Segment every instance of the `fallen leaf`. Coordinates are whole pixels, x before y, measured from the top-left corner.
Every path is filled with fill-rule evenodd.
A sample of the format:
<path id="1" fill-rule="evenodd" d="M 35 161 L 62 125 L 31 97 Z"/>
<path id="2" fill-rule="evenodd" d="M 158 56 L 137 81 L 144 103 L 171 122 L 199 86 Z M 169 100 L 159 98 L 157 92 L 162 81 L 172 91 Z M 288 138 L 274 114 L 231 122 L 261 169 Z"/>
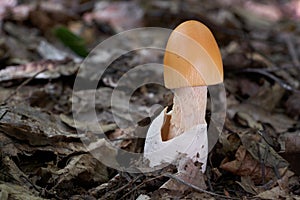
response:
<path id="1" fill-rule="evenodd" d="M 276 170 L 280 169 L 281 168 L 285 168 L 289 166 L 288 162 L 281 157 L 263 138 L 260 134 L 248 132 L 249 133 L 241 134 L 240 137 L 243 145 L 256 161 L 261 162 L 263 162 L 263 164 Z"/>
<path id="2" fill-rule="evenodd" d="M 289 116 L 294 117 L 292 118 L 298 119 L 300 115 L 300 94 L 295 93 L 291 95 L 285 103 L 286 111 L 288 115 L 289 113 Z"/>
<path id="3" fill-rule="evenodd" d="M 52 79 L 60 77 L 61 75 L 65 75 L 65 76 L 74 74 L 77 70 L 79 66 L 76 64 L 72 62 L 64 60 L 63 61 L 41 60 L 43 61 L 34 62 L 22 65 L 14 66 L 9 66 L 4 69 L 0 70 L 0 82 L 5 81 L 16 79 L 30 78 L 34 76 L 36 73 L 41 72 L 34 78 L 39 79 Z"/>
<path id="4" fill-rule="evenodd" d="M 42 112 L 40 110 L 27 107 L 20 106 L 18 107 L 0 107 L 0 116 L 3 115 L 0 121 L 0 130 L 11 137 L 15 138 L 22 141 L 25 141 L 34 146 L 52 144 L 58 141 L 68 140 L 67 139 L 73 138 L 74 141 L 79 140 L 82 135 L 76 134 L 71 133 L 66 131 L 64 127 L 55 116 Z"/>
<path id="5" fill-rule="evenodd" d="M 76 180 L 81 184 L 103 183 L 109 180 L 109 173 L 107 167 L 98 160 L 91 155 L 89 154 L 83 154 L 71 157 L 67 165 L 62 169 L 56 170 L 58 171 L 53 171 L 53 169 L 49 169 L 53 175 L 52 174 L 52 178 L 49 179 L 50 182 L 54 181 L 56 183 L 54 187 L 51 189 L 53 190 L 57 188 L 61 188 L 68 189 L 64 187 L 67 185 L 71 187 L 75 187 L 74 186 L 73 184 L 66 184 L 66 182 L 70 183 L 75 181 Z"/>
<path id="6" fill-rule="evenodd" d="M 22 186 L 10 183 L 2 183 L 4 184 L 0 184 L 0 190 L 1 190 L 0 194 L 1 200 L 6 200 L 10 199 L 19 200 L 44 200 L 44 198 L 38 197 L 37 193 L 36 195 L 35 195 L 31 193 L 28 189 Z"/>
<path id="7" fill-rule="evenodd" d="M 139 5 L 135 2 L 120 1 L 118 2 L 106 2 L 102 1 L 97 3 L 93 12 L 85 14 L 84 17 L 85 21 L 89 22 L 90 23 L 93 21 L 100 22 L 104 22 L 108 23 L 118 32 L 142 26 L 142 18 L 144 14 L 144 12 Z"/>
<path id="8" fill-rule="evenodd" d="M 283 114 L 279 113 L 273 113 L 266 110 L 262 107 L 255 105 L 247 103 L 241 103 L 243 104 L 232 105 L 228 107 L 227 112 L 228 116 L 232 119 L 237 112 L 243 113 L 247 113 L 251 118 L 257 122 L 265 123 L 270 125 L 274 128 L 277 133 L 281 133 L 287 131 L 288 129 L 293 127 L 295 123 L 297 122 Z"/>
<path id="9" fill-rule="evenodd" d="M 288 196 L 287 192 L 279 188 L 281 187 L 278 186 L 276 187 L 275 187 L 270 190 L 265 191 L 260 193 L 261 194 L 256 195 L 256 197 L 263 199 L 270 200 L 284 198 Z"/>
<path id="10" fill-rule="evenodd" d="M 48 60 L 68 60 L 66 59 L 71 58 L 77 63 L 78 63 L 82 61 L 78 56 L 75 56 L 75 55 L 61 50 L 57 48 L 56 47 L 45 40 L 41 40 L 37 48 L 38 53 L 42 56 L 43 59 Z"/>
<path id="11" fill-rule="evenodd" d="M 54 32 L 56 37 L 60 39 L 60 40 L 64 45 L 68 47 L 75 53 L 79 56 L 84 57 L 86 57 L 88 54 L 89 53 L 86 47 L 85 48 L 85 43 L 84 39 L 70 31 L 67 27 L 62 26 L 58 26 L 60 27 L 55 28 Z"/>
<path id="12" fill-rule="evenodd" d="M 260 86 L 260 88 L 256 94 L 252 96 L 246 101 L 247 103 L 256 105 L 261 107 L 268 111 L 272 112 L 274 109 L 279 103 L 283 96 L 285 92 L 285 91 L 279 84 L 275 84 L 272 86 L 266 82 L 265 83 L 261 88 Z"/>
<path id="13" fill-rule="evenodd" d="M 253 180 L 255 184 L 261 184 L 263 180 L 264 177 L 266 181 L 271 180 L 276 176 L 272 167 L 265 166 L 265 173 L 266 174 L 262 175 L 261 163 L 260 163 L 252 157 L 252 155 L 248 152 L 247 151 L 245 147 L 241 145 L 237 151 L 235 155 L 236 159 L 232 161 L 229 161 L 228 158 L 223 160 L 220 166 L 220 168 L 221 168 L 234 174 L 241 176 L 249 176 Z"/>
<path id="14" fill-rule="evenodd" d="M 117 125 L 113 123 L 111 124 L 101 124 L 94 122 L 84 122 L 78 121 L 74 119 L 63 114 L 61 114 L 60 117 L 61 120 L 65 123 L 71 127 L 75 128 L 84 132 L 91 132 L 95 134 L 102 134 L 109 131 L 115 130 L 117 127 Z"/>
<path id="15" fill-rule="evenodd" d="M 0 3 L 0 22 L 4 19 L 6 14 L 8 14 L 7 11 L 11 8 L 15 7 L 17 4 L 18 3 L 17 0 L 2 0 Z"/>
<path id="16" fill-rule="evenodd" d="M 201 171 L 201 165 L 202 164 L 193 162 L 193 160 L 187 157 L 182 156 L 177 162 L 177 168 L 178 172 L 174 175 L 189 184 L 191 184 L 198 187 L 202 189 L 206 189 L 207 188 L 205 182 L 204 175 Z M 182 192 L 186 191 L 191 188 L 190 187 L 179 182 L 175 179 L 171 179 L 165 183 L 161 186 L 161 188 L 165 188 L 169 190 L 174 190 Z"/>
<path id="17" fill-rule="evenodd" d="M 241 176 L 241 182 L 236 181 L 238 182 L 236 183 L 238 184 L 247 192 L 254 195 L 258 194 L 258 189 L 255 185 L 253 181 L 252 182 L 251 177 L 247 176 Z"/>
<path id="18" fill-rule="evenodd" d="M 295 173 L 300 174 L 300 163 L 298 162 L 300 158 L 300 133 L 298 132 L 288 132 L 283 134 L 278 138 L 281 148 L 280 155 L 289 162 L 291 168 Z"/>
<path id="19" fill-rule="evenodd" d="M 240 90 L 242 95 L 245 95 L 249 97 L 254 96 L 259 91 L 260 87 L 256 82 L 251 81 L 248 79 L 239 79 L 241 80 L 237 80 L 239 84 L 238 86 Z"/>

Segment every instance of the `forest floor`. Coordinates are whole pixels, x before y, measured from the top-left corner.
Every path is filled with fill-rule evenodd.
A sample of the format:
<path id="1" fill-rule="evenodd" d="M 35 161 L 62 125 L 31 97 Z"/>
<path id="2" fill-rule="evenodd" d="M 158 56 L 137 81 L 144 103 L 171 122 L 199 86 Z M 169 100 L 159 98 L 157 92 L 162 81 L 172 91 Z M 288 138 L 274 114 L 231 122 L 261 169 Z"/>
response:
<path id="1" fill-rule="evenodd" d="M 300 0 L 246 1 L 235 0 L 199 1 L 195 0 L 179 1 L 107 1 L 83 0 L 61 1 L 56 0 L 34 1 L 0 0 L 0 196 L 0 200 L 13 199 L 202 199 L 300 199 L 300 122 Z M 190 19 L 199 20 L 211 29 L 221 50 L 224 70 L 224 99 L 226 109 L 218 140 L 209 153 L 206 171 L 201 177 L 205 183 L 201 188 L 176 177 L 176 169 L 173 165 L 151 172 L 144 172 L 133 167 L 118 168 L 114 165 L 128 159 L 128 166 L 132 165 L 130 158 L 126 158 L 127 152 L 143 153 L 144 138 L 137 137 L 144 134 L 154 118 L 156 111 L 172 104 L 172 92 L 163 86 L 161 70 L 154 67 L 144 71 L 131 71 L 140 66 L 144 67 L 163 63 L 164 47 L 169 32 L 182 22 Z M 209 87 L 209 96 L 206 119 L 209 127 L 214 127 L 211 118 L 216 114 L 214 102 L 213 87 Z M 171 178 L 186 187 L 176 190 L 162 188 L 163 184 Z M 131 32 L 123 32 L 138 27 L 160 27 L 156 30 L 147 28 Z M 137 80 L 142 81 L 143 85 L 137 85 Z M 116 148 L 107 148 L 108 143 Z"/>

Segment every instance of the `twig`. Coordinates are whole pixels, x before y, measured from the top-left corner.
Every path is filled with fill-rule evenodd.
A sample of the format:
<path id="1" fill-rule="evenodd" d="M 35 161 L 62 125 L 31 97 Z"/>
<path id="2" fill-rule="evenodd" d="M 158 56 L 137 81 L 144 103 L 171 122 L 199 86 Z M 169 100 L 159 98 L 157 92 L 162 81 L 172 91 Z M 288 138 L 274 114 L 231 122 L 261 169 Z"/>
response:
<path id="1" fill-rule="evenodd" d="M 162 174 L 164 175 L 155 176 L 157 177 L 150 178 L 144 181 L 135 187 L 127 193 L 120 198 L 120 200 L 123 199 L 133 192 L 137 190 L 145 184 L 154 180 L 164 177 L 166 175 Z"/>
<path id="2" fill-rule="evenodd" d="M 107 195 L 104 196 L 104 199 L 106 199 L 112 194 L 116 194 L 120 192 L 131 185 L 142 177 L 144 175 L 140 175 L 136 177 L 132 180 L 126 184 L 119 188 L 111 192 Z"/>
<path id="3" fill-rule="evenodd" d="M 222 198 L 231 199 L 238 200 L 241 198 L 230 197 L 223 195 L 218 194 L 211 192 L 207 191 L 196 186 L 192 184 L 186 182 L 180 178 L 172 174 L 168 173 L 167 172 L 164 176 L 171 178 L 181 183 L 198 191 L 201 192 L 214 196 Z"/>
<path id="4" fill-rule="evenodd" d="M 296 51 L 293 43 L 290 38 L 291 37 L 287 35 L 286 34 L 283 38 L 286 43 L 287 47 L 292 59 L 293 64 L 298 68 L 299 71 L 300 69 L 300 62 Z"/>
<path id="5" fill-rule="evenodd" d="M 41 192 L 40 187 L 39 189 L 37 185 L 36 187 L 36 185 L 32 183 L 30 179 L 24 175 L 20 175 L 20 179 L 21 178 L 30 184 L 32 187 L 34 189 L 38 192 L 40 193 Z"/>
<path id="6" fill-rule="evenodd" d="M 296 93 L 300 93 L 300 90 L 298 90 L 294 88 L 290 85 L 279 78 L 268 72 L 264 70 L 260 69 L 250 68 L 246 68 L 248 69 L 243 69 L 237 72 L 238 73 L 245 72 L 256 73 L 261 74 L 273 80 L 278 83 L 281 87 L 289 91 L 295 92 Z"/>
<path id="7" fill-rule="evenodd" d="M 5 116 L 8 111 L 9 110 L 5 110 L 1 116 L 0 117 L 0 122 L 4 116 Z"/>
<path id="8" fill-rule="evenodd" d="M 257 144 L 258 152 L 257 150 L 259 161 L 260 161 L 260 165 L 262 174 L 261 173 L 262 177 L 262 183 L 265 184 L 265 167 L 264 158 L 263 160 L 260 150 L 258 142 Z"/>
<path id="9" fill-rule="evenodd" d="M 47 70 L 48 69 L 44 69 L 42 70 L 41 70 L 35 74 L 31 77 L 27 79 L 20 85 L 15 89 L 16 90 L 12 92 L 3 102 L 5 102 L 2 104 L 6 104 L 8 100 L 10 100 L 18 91 L 32 80 L 38 75 L 43 72 Z"/>
<path id="10" fill-rule="evenodd" d="M 207 181 L 208 187 L 210 191 L 213 191 L 213 188 L 211 183 L 210 176 L 211 172 L 210 174 L 208 173 L 212 171 L 210 170 L 212 169 L 208 170 L 208 166 L 207 169 L 205 173 L 207 177 Z M 211 165 L 211 156 L 209 156 L 210 163 Z"/>

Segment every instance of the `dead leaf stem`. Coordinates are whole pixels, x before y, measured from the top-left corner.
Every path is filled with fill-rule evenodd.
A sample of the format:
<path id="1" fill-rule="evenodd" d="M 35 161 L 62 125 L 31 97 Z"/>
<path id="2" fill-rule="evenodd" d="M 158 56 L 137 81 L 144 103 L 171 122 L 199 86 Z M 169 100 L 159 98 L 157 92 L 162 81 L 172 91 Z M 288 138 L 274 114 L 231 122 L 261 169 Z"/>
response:
<path id="1" fill-rule="evenodd" d="M 157 176 L 156 177 L 150 178 L 144 181 L 135 187 L 127 193 L 120 198 L 120 200 L 125 199 L 125 197 L 126 197 L 133 192 L 137 190 L 141 187 L 147 183 L 157 179 L 161 178 L 165 176 L 165 174 Z"/>
<path id="2" fill-rule="evenodd" d="M 136 177 L 130 181 L 126 184 L 115 190 L 109 193 L 108 195 L 104 196 L 104 199 L 110 198 L 108 197 L 112 194 L 117 194 L 121 192 L 123 190 L 129 187 L 134 183 L 140 179 L 143 175 L 140 175 Z M 134 189 L 129 192 L 130 194 Z M 120 198 L 121 200 L 124 196 L 121 198 Z M 129 193 L 124 194 L 126 195 Z"/>
<path id="3" fill-rule="evenodd" d="M 230 197 L 223 195 L 218 194 L 208 191 L 207 191 L 192 184 L 186 182 L 180 178 L 172 174 L 168 173 L 164 174 L 165 177 L 168 177 L 173 179 L 185 185 L 194 189 L 199 192 L 201 192 L 217 197 L 229 199 L 239 200 L 241 198 Z"/>
<path id="4" fill-rule="evenodd" d="M 27 79 L 12 92 L 3 102 L 3 104 L 6 104 L 8 100 L 10 100 L 18 91 L 32 80 L 38 75 L 41 73 L 45 72 L 47 69 L 43 69 L 41 70 L 36 73 L 31 77 Z"/>
<path id="5" fill-rule="evenodd" d="M 257 73 L 269 78 L 276 82 L 283 88 L 286 90 L 294 92 L 300 94 L 300 90 L 294 88 L 290 85 L 276 76 L 272 74 L 266 70 L 258 68 L 247 68 L 238 71 L 235 73 L 240 73 L 244 72 L 249 73 Z"/>

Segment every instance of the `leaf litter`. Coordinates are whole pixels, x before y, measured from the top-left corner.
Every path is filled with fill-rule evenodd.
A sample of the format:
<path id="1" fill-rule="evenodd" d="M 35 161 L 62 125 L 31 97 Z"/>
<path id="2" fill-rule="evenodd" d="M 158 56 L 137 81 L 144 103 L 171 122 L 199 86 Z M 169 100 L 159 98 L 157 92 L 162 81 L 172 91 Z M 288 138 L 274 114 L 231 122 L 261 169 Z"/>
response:
<path id="1" fill-rule="evenodd" d="M 57 4 L 56 0 L 45 1 L 4 1 L 0 3 L 5 9 L 0 9 L 1 45 L 0 58 L 0 140 L 0 199 L 157 199 L 161 198 L 196 199 L 252 198 L 261 199 L 299 199 L 300 191 L 299 174 L 299 111 L 300 72 L 299 50 L 299 23 L 299 2 L 295 0 L 289 1 L 202 1 L 123 1 L 110 3 L 102 1 L 73 1 Z M 113 34 L 126 29 L 143 25 L 173 28 L 185 19 L 196 19 L 205 23 L 211 28 L 220 46 L 223 58 L 228 107 L 225 125 L 216 145 L 210 153 L 206 173 L 190 174 L 189 169 L 200 167 L 191 162 L 184 172 L 180 171 L 180 167 L 172 166 L 150 173 L 130 173 L 118 171 L 106 166 L 97 160 L 91 152 L 108 150 L 107 155 L 112 155 L 109 162 L 117 163 L 120 158 L 119 152 L 114 149 L 101 149 L 109 143 L 127 151 L 141 152 L 144 144 L 141 137 L 155 116 L 152 105 L 169 106 L 172 97 L 166 89 L 155 84 L 136 89 L 130 100 L 130 108 L 128 112 L 122 107 L 112 107 L 109 100 L 121 76 L 136 65 L 152 62 L 162 63 L 163 52 L 142 50 L 123 55 L 112 63 L 95 90 L 83 87 L 72 95 L 72 87 L 81 59 L 76 54 L 83 56 L 96 45 Z M 112 44 L 112 48 L 94 54 L 95 63 L 104 64 L 120 52 L 120 45 L 131 45 L 130 41 Z M 82 77 L 90 77 L 85 82 L 92 85 L 97 78 L 93 69 L 83 65 Z M 54 30 L 63 26 L 63 40 L 69 37 L 80 38 L 80 44 L 76 41 L 61 42 L 62 37 L 55 35 Z M 128 115 L 145 128 L 136 133 Z M 89 104 L 90 95 L 96 93 L 95 106 Z M 72 117 L 72 105 L 80 117 L 76 119 Z M 153 71 L 143 77 L 152 76 L 158 78 L 157 72 Z M 124 129 L 116 126 L 114 117 L 116 117 Z M 121 101 L 125 94 L 118 93 L 117 101 Z M 129 90 L 135 87 L 129 83 L 123 85 Z M 98 119 L 90 118 L 94 108 Z M 103 131 L 97 133 L 99 124 Z M 210 109 L 208 105 L 207 116 L 209 118 Z M 87 147 L 81 140 L 88 141 Z M 130 8 L 136 11 L 130 14 Z"/>

